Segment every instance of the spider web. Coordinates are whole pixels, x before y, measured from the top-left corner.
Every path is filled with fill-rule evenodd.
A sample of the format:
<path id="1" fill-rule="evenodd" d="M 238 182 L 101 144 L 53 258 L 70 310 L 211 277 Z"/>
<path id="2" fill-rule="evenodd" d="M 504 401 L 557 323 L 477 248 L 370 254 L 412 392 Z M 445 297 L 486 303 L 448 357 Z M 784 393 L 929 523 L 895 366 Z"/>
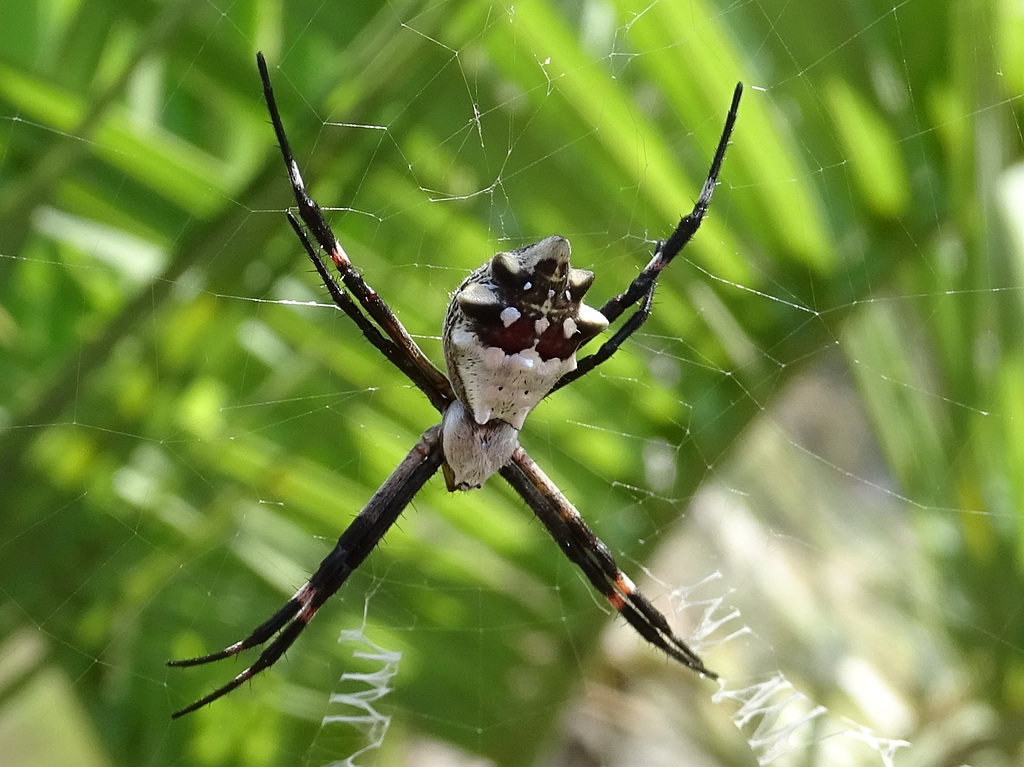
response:
<path id="1" fill-rule="evenodd" d="M 1020 517 L 1024 364 L 1020 353 L 1022 220 L 1020 10 L 1011 3 L 947 5 L 919 0 L 827 6 L 806 2 L 493 3 L 273 4 L 208 0 L 124 13 L 30 2 L 0 30 L 0 617 L 0 741 L 9 764 L 221 764 L 614 765 L 1018 763 L 1024 651 Z M 669 663 L 617 619 L 500 480 L 474 493 L 449 495 L 436 478 L 275 669 L 193 717 L 170 724 L 167 715 L 242 670 L 238 663 L 166 672 L 163 660 L 219 649 L 264 620 L 308 576 L 344 526 L 437 414 L 326 300 L 281 214 L 290 197 L 261 102 L 252 53 L 264 50 L 301 170 L 353 259 L 433 359 L 441 362 L 439 329 L 451 289 L 489 254 L 560 232 L 573 243 L 575 265 L 595 271 L 594 304 L 626 286 L 698 193 L 737 79 L 748 86 L 709 216 L 694 241 L 662 276 L 652 319 L 607 365 L 544 402 L 528 419 L 521 441 L 611 548 L 620 564 L 722 678 L 713 684 Z"/>

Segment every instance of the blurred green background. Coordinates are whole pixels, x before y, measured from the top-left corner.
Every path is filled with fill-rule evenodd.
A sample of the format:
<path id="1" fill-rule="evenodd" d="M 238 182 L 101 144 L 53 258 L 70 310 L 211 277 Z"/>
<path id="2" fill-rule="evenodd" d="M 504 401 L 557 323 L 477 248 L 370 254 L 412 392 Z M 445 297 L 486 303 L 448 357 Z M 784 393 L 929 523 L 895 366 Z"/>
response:
<path id="1" fill-rule="evenodd" d="M 343 759 L 367 744 L 365 734 L 322 717 L 356 713 L 328 696 L 360 688 L 341 674 L 381 668 L 338 634 L 349 628 L 403 657 L 379 710 L 393 719 L 382 749 L 360 756 L 359 764 L 755 765 L 780 744 L 743 716 L 744 688 L 781 677 L 830 712 L 801 729 L 777 764 L 883 764 L 885 743 L 828 736 L 855 723 L 908 743 L 896 764 L 1019 765 L 1024 727 L 1024 361 L 1022 335 L 1024 9 L 1019 2 L 603 1 L 287 3 L 271 0 L 137 2 L 24 1 L 0 6 L 0 761 L 2 765 L 315 765 Z M 737 80 L 748 86 L 710 215 L 693 244 L 663 277 L 650 324 L 598 373 L 555 395 L 529 418 L 522 441 L 664 611 L 675 614 L 682 588 L 724 620 L 701 644 L 725 691 L 667 662 L 611 617 L 521 502 L 500 481 L 456 497 L 434 479 L 375 553 L 273 671 L 195 715 L 171 724 L 169 714 L 241 671 L 245 660 L 192 670 L 165 669 L 164 660 L 218 649 L 246 634 L 292 593 L 436 413 L 329 305 L 282 213 L 292 199 L 259 90 L 254 51 L 264 50 L 298 162 L 351 256 L 435 361 L 448 293 L 491 253 L 559 233 L 571 238 L 576 265 L 598 273 L 590 300 L 598 305 L 629 281 L 696 198 Z M 700 603 L 677 614 L 685 635 L 701 621 Z"/>

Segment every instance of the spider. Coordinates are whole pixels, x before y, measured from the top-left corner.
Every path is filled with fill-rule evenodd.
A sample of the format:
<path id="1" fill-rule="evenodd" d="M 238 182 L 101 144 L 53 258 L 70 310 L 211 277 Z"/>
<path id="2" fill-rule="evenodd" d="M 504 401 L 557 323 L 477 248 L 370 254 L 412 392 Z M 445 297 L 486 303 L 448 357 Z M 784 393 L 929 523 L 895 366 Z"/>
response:
<path id="1" fill-rule="evenodd" d="M 657 276 L 692 238 L 707 211 L 736 119 L 743 84 L 738 82 L 711 166 L 693 211 L 683 217 L 667 241 L 657 241 L 653 258 L 625 290 L 596 310 L 581 301 L 594 280 L 593 272 L 571 267 L 569 241 L 556 235 L 519 249 L 498 253 L 468 276 L 455 291 L 444 321 L 442 337 L 447 377 L 423 353 L 383 299 L 361 277 L 305 187 L 284 131 L 263 54 L 256 55 L 268 110 L 295 195 L 299 217 L 340 274 L 341 284 L 333 277 L 291 209 L 285 214 L 335 304 L 353 320 L 367 340 L 416 385 L 443 416 L 440 423 L 429 428 L 357 515 L 311 577 L 285 605 L 243 639 L 216 653 L 168 662 L 169 666 L 186 667 L 214 662 L 268 643 L 255 662 L 226 684 L 172 715 L 177 719 L 225 695 L 274 664 L 294 642 L 326 600 L 334 594 L 374 548 L 424 484 L 441 468 L 449 491 L 476 489 L 497 473 L 525 500 L 561 549 L 605 598 L 644 639 L 699 675 L 717 678 L 617 565 L 608 547 L 589 529 L 582 516 L 517 442 L 526 416 L 542 399 L 604 363 L 650 316 Z M 632 307 L 637 307 L 620 328 L 593 353 L 577 361 L 576 352 Z"/>

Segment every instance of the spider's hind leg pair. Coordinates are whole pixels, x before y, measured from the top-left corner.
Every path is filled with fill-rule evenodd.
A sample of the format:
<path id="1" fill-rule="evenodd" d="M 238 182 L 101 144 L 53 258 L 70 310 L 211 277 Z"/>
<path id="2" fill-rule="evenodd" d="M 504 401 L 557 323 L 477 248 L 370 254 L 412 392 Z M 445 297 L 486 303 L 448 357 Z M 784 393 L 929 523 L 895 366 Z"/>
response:
<path id="1" fill-rule="evenodd" d="M 512 252 L 498 253 L 469 276 L 455 292 L 444 322 L 443 337 L 447 376 L 428 359 L 381 297 L 361 278 L 305 187 L 289 145 L 277 108 L 264 57 L 256 54 L 266 102 L 295 195 L 300 222 L 289 209 L 287 217 L 336 305 L 353 320 L 365 337 L 418 387 L 443 416 L 441 423 L 430 428 L 364 506 L 311 577 L 282 608 L 242 640 L 217 653 L 168 663 L 172 666 L 195 666 L 226 658 L 269 642 L 255 662 L 226 684 L 172 715 L 177 718 L 216 700 L 275 663 L 291 645 L 326 600 L 335 593 L 372 550 L 426 481 L 442 467 L 449 490 L 469 490 L 498 472 L 524 500 L 572 562 L 641 636 L 676 660 L 704 676 L 715 677 L 616 564 L 610 550 L 590 530 L 579 513 L 518 443 L 518 432 L 531 409 L 552 392 L 582 376 L 610 357 L 649 317 L 657 277 L 694 235 L 707 211 L 737 115 L 743 85 L 737 84 L 711 168 L 695 205 L 629 286 L 597 310 L 582 302 L 595 276 L 569 264 L 569 241 L 556 235 Z M 576 352 L 632 307 L 634 312 L 596 352 L 577 360 Z M 320 258 L 326 253 L 340 274 L 340 284 Z"/>

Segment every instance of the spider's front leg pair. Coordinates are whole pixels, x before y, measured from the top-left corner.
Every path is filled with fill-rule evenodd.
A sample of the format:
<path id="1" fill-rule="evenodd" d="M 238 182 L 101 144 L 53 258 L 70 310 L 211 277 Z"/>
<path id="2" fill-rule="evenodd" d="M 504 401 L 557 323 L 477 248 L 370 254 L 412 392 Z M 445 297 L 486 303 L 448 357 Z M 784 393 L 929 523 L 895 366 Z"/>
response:
<path id="1" fill-rule="evenodd" d="M 443 337 L 448 378 L 430 362 L 379 295 L 361 278 L 305 187 L 282 126 L 264 58 L 257 55 L 267 105 L 296 198 L 298 215 L 340 273 L 341 285 L 329 272 L 296 217 L 289 210 L 288 219 L 336 305 L 352 319 L 368 341 L 411 380 L 443 415 L 442 423 L 428 430 L 355 518 L 306 584 L 282 608 L 242 640 L 214 654 L 168 662 L 173 666 L 192 666 L 213 662 L 270 642 L 254 663 L 228 683 L 172 715 L 179 717 L 218 699 L 277 662 L 321 607 L 359 566 L 428 479 L 442 466 L 449 490 L 477 488 L 494 473 L 500 473 L 531 508 L 568 557 L 640 635 L 679 662 L 706 676 L 715 677 L 617 566 L 609 549 L 590 530 L 576 509 L 518 444 L 518 433 L 527 415 L 544 397 L 605 362 L 650 315 L 656 278 L 693 236 L 707 210 L 735 122 L 742 86 L 737 85 L 723 133 L 697 203 L 630 286 L 597 311 L 581 301 L 595 275 L 570 266 L 568 241 L 558 235 L 509 253 L 499 253 L 470 275 L 456 291 L 445 319 Z M 593 354 L 576 361 L 576 351 L 633 306 L 638 306 L 620 329 Z"/>

